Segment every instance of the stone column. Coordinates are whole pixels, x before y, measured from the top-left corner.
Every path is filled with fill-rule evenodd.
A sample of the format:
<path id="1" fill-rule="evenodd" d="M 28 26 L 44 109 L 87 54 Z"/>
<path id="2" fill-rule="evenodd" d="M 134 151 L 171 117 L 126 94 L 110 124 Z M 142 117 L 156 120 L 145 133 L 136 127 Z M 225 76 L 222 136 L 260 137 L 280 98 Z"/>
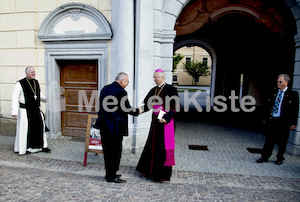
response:
<path id="1" fill-rule="evenodd" d="M 178 1 L 171 1 L 155 0 L 154 9 L 154 56 L 154 69 L 160 68 L 164 70 L 166 74 L 166 79 L 167 83 L 172 84 L 172 76 L 173 54 L 173 48 L 174 40 L 176 36 L 176 32 L 174 29 L 174 25 L 182 7 L 182 3 Z"/>
<path id="2" fill-rule="evenodd" d="M 152 81 L 153 65 L 153 1 L 135 0 L 112 0 L 112 24 L 113 36 L 111 46 L 111 67 L 109 76 L 111 81 L 109 83 L 113 81 L 117 73 L 122 71 L 127 73 L 129 76 L 130 82 L 126 89 L 128 93 L 129 99 L 132 106 L 137 107 L 142 105 L 142 101 L 153 85 Z M 133 154 L 136 148 L 143 148 L 148 135 L 151 117 L 151 111 L 138 117 L 129 116 L 129 136 L 124 138 L 123 147 L 127 149 L 132 149 Z M 135 15 L 134 12 L 134 8 L 136 8 Z M 136 18 L 134 22 L 134 14 Z"/>
<path id="3" fill-rule="evenodd" d="M 116 75 L 120 72 L 124 72 L 128 74 L 130 81 L 134 80 L 133 79 L 133 64 L 134 60 L 133 59 L 134 52 L 133 46 L 134 42 L 133 25 L 134 21 L 133 16 L 133 0 L 111 0 L 112 6 L 112 23 L 111 21 L 113 36 L 111 42 L 111 65 L 110 70 L 108 74 L 109 79 L 109 83 L 114 81 Z M 126 90 L 132 94 L 131 90 L 133 87 L 133 83 L 131 81 L 130 83 Z"/>
<path id="4" fill-rule="evenodd" d="M 151 88 L 154 86 L 152 76 L 153 78 L 153 1 L 135 0 L 136 6 L 135 37 L 135 93 L 135 102 L 136 106 L 141 106 L 143 100 Z M 141 149 L 143 148 L 149 132 L 149 128 L 151 119 L 151 111 L 134 118 L 133 138 L 132 147 L 134 153 L 136 149 Z"/>
<path id="5" fill-rule="evenodd" d="M 294 68 L 293 85 L 293 89 L 299 92 L 300 92 L 300 34 L 299 34 L 295 36 L 295 44 L 296 42 L 295 51 L 295 64 Z M 294 155 L 300 155 L 300 118 L 298 115 L 298 122 L 297 127 L 295 131 L 291 131 L 290 137 L 287 146 L 287 152 Z"/>
<path id="6" fill-rule="evenodd" d="M 129 78 L 129 84 L 125 89 L 128 93 L 128 97 L 131 105 L 133 106 L 133 102 L 134 74 L 134 50 L 133 46 L 134 42 L 134 31 L 133 24 L 134 26 L 133 0 L 111 0 L 112 8 L 112 21 L 111 21 L 113 36 L 111 42 L 111 50 L 110 54 L 111 56 L 111 63 L 110 68 L 108 71 L 108 83 L 112 83 L 115 79 L 116 75 L 120 72 L 124 72 L 128 74 Z M 129 130 L 129 137 L 124 137 L 123 146 L 124 149 L 131 149 L 132 133 L 130 129 L 133 127 L 133 117 L 129 116 L 128 122 Z"/>

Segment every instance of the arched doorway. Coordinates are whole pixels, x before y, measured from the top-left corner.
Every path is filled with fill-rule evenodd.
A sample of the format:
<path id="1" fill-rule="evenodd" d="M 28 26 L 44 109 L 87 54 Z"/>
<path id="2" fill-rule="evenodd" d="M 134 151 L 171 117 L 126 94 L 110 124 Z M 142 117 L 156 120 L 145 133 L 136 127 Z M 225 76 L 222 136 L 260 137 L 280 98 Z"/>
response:
<path id="1" fill-rule="evenodd" d="M 50 137 L 55 138 L 62 135 L 79 136 L 84 137 L 85 133 L 87 116 L 89 112 L 86 107 L 83 107 L 84 113 L 79 110 L 80 103 L 79 99 L 79 91 L 83 89 L 87 96 L 92 94 L 94 98 L 97 97 L 98 91 L 107 83 L 108 61 L 108 42 L 112 37 L 112 32 L 110 24 L 102 14 L 96 9 L 88 5 L 80 3 L 67 3 L 53 10 L 44 20 L 39 31 L 38 38 L 45 43 L 45 61 L 47 93 L 49 100 L 46 113 L 46 117 L 47 125 L 50 130 Z M 88 100 L 89 103 L 84 103 L 85 106 L 93 103 L 93 112 L 95 112 L 96 100 Z"/>
<path id="2" fill-rule="evenodd" d="M 176 30 L 175 47 L 178 42 L 188 39 L 186 37 L 198 37 L 209 40 L 214 48 L 218 57 L 215 94 L 228 96 L 231 89 L 240 90 L 239 86 L 241 76 L 243 76 L 244 85 L 242 94 L 250 94 L 256 98 L 258 106 L 263 106 L 266 98 L 265 93 L 274 85 L 274 81 L 279 73 L 289 73 L 293 78 L 293 83 L 290 83 L 295 90 L 300 89 L 299 74 L 300 63 L 298 62 L 300 57 L 299 50 L 300 37 L 297 34 L 297 21 L 300 8 L 299 4 L 295 1 L 212 1 L 193 0 L 191 1 L 169 1 L 163 7 L 164 22 L 162 24 L 162 33 L 166 32 L 171 33 L 173 24 Z M 300 143 L 294 135 L 290 140 L 292 148 L 292 153 L 300 153 Z M 236 40 L 232 47 L 231 45 L 231 40 Z"/>
<path id="3" fill-rule="evenodd" d="M 292 75 L 294 70 L 294 42 L 293 37 L 295 33 L 295 27 L 291 25 L 285 25 L 285 28 L 281 23 L 286 23 L 283 20 L 291 21 L 292 16 L 287 7 L 281 11 L 273 11 L 272 16 L 276 14 L 282 18 L 281 22 L 274 20 L 268 19 L 261 23 L 259 15 L 262 16 L 257 10 L 248 8 L 249 5 L 235 5 L 212 4 L 210 0 L 206 2 L 200 1 L 191 1 L 183 10 L 177 21 L 175 28 L 178 34 L 175 40 L 175 45 L 190 38 L 201 38 L 211 43 L 214 49 L 218 58 L 218 63 L 216 64 L 215 87 L 215 96 L 222 95 L 226 97 L 230 96 L 232 89 L 237 93 L 234 94 L 251 95 L 256 99 L 256 106 L 262 106 L 265 101 L 265 96 L 273 85 L 277 75 L 281 73 L 287 73 Z M 243 92 L 240 92 L 240 83 L 241 75 L 243 78 Z M 264 6 L 276 9 L 280 5 L 274 4 Z M 276 24 L 274 27 L 268 27 L 270 22 Z M 199 8 L 203 8 L 202 14 L 199 14 Z M 199 20 L 204 21 L 199 24 Z M 272 15 L 266 12 L 266 15 Z"/>
<path id="4" fill-rule="evenodd" d="M 210 43 L 203 39 L 199 38 L 192 37 L 179 41 L 177 41 L 174 45 L 174 52 L 180 48 L 184 47 L 185 46 L 197 46 L 201 47 L 206 50 L 209 54 L 212 62 L 211 69 L 211 81 L 210 88 L 211 106 L 213 106 L 213 97 L 215 93 L 215 86 L 216 70 L 217 58 L 216 53 L 214 49 L 211 45 Z"/>

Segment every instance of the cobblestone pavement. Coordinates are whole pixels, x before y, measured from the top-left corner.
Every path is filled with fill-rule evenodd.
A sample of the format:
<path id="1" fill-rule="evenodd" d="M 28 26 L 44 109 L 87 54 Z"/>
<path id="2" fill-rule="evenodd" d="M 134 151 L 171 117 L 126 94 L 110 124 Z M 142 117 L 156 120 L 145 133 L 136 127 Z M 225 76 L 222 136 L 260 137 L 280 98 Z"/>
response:
<path id="1" fill-rule="evenodd" d="M 299 156 L 286 155 L 286 160 L 282 166 L 274 165 L 275 152 L 268 163 L 258 164 L 254 162 L 260 155 L 248 152 L 245 148 L 262 148 L 264 137 L 257 132 L 236 127 L 229 127 L 225 125 L 219 125 L 194 121 L 184 122 L 178 121 L 176 131 L 176 166 L 174 166 L 172 177 L 170 182 L 157 183 L 142 177 L 135 170 L 135 166 L 139 158 L 140 151 L 133 155 L 128 151 L 124 150 L 121 162 L 121 167 L 119 172 L 127 182 L 123 184 L 107 183 L 104 179 L 105 172 L 102 155 L 89 154 L 87 166 L 83 166 L 83 158 L 84 142 L 76 141 L 66 137 L 54 140 L 49 140 L 49 146 L 53 152 L 45 153 L 30 154 L 21 156 L 13 152 L 14 137 L 0 133 L 0 201 L 300 201 L 300 160 Z M 188 144 L 198 144 L 208 146 L 209 151 L 188 150 Z"/>

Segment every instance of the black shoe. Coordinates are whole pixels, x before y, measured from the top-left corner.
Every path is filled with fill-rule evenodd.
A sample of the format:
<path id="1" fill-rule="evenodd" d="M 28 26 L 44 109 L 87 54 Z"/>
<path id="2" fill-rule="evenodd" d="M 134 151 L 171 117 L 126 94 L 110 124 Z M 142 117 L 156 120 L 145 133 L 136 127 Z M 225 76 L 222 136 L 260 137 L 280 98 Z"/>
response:
<path id="1" fill-rule="evenodd" d="M 45 128 L 45 132 L 49 132 L 50 130 L 46 125 Z"/>
<path id="2" fill-rule="evenodd" d="M 107 179 L 107 182 L 122 183 L 125 183 L 126 181 L 121 179 L 117 177 L 118 178 L 112 179 Z"/>
<path id="3" fill-rule="evenodd" d="M 283 162 L 283 160 L 276 160 L 274 163 L 278 165 L 281 165 Z"/>
<path id="4" fill-rule="evenodd" d="M 51 152 L 51 149 L 47 148 L 42 148 L 42 152 L 47 152 L 45 153 Z"/>
<path id="5" fill-rule="evenodd" d="M 123 175 L 119 174 L 115 176 L 117 177 L 118 178 L 119 178 Z"/>
<path id="6" fill-rule="evenodd" d="M 261 158 L 256 161 L 258 163 L 268 162 L 268 159 Z"/>
<path id="7" fill-rule="evenodd" d="M 153 179 L 154 182 L 158 182 L 159 183 L 163 182 L 163 180 L 159 179 Z"/>

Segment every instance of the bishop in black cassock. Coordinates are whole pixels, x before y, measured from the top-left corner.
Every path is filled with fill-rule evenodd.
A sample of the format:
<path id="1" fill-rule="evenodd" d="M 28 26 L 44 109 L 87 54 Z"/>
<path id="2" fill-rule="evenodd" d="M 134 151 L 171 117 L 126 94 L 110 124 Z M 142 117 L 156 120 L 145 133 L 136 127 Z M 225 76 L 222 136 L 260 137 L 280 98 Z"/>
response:
<path id="1" fill-rule="evenodd" d="M 152 119 L 148 138 L 146 142 L 145 146 L 138 163 L 136 170 L 146 177 L 158 182 L 165 181 L 170 181 L 172 173 L 172 166 L 175 165 L 175 158 L 174 154 L 175 148 L 174 125 L 174 117 L 176 112 L 180 110 L 180 102 L 176 88 L 170 85 L 165 82 L 165 75 L 163 70 L 159 69 L 154 72 L 154 81 L 158 85 L 151 89 L 145 98 L 144 101 L 143 113 L 153 109 Z M 161 119 L 158 119 L 159 113 L 164 114 Z"/>

